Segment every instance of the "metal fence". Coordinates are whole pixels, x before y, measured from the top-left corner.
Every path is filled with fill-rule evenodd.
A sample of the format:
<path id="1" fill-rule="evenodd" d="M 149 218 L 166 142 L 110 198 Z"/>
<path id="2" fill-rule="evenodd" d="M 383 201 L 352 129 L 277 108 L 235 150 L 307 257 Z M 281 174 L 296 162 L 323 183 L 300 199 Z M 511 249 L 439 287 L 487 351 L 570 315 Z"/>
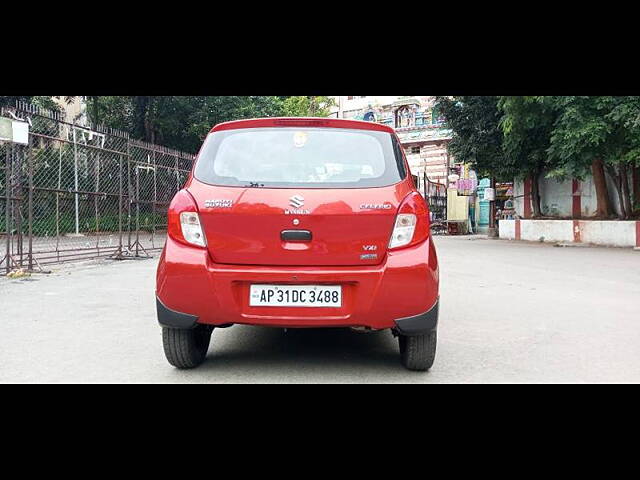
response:
<path id="1" fill-rule="evenodd" d="M 423 189 L 423 194 L 428 203 L 431 217 L 431 230 L 435 233 L 446 233 L 447 209 L 447 188 L 445 185 L 434 182 L 428 179 L 426 172 L 424 172 L 422 182 L 424 190 Z"/>
<path id="2" fill-rule="evenodd" d="M 20 102 L 15 107 L 2 109 L 2 115 L 15 117 L 30 122 L 29 145 L 5 143 L 0 146 L 0 273 L 16 268 L 37 269 L 48 264 L 107 256 L 119 259 L 144 256 L 163 247 L 166 234 L 166 212 L 173 195 L 184 185 L 195 159 L 194 155 L 131 139 L 126 133 L 107 128 L 91 129 L 64 121 L 58 113 Z"/>

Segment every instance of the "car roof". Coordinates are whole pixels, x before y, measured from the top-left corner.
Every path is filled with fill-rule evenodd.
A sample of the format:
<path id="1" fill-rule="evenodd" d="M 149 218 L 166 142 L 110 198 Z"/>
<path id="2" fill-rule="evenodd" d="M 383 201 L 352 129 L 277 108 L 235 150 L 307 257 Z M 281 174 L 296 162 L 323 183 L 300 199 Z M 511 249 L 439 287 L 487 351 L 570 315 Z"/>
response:
<path id="1" fill-rule="evenodd" d="M 319 117 L 273 117 L 269 118 L 259 118 L 231 121 L 218 124 L 211 129 L 211 132 L 236 129 L 280 127 L 307 127 L 330 128 L 355 129 L 361 130 L 380 131 L 394 133 L 393 128 L 377 123 L 364 121 Z"/>

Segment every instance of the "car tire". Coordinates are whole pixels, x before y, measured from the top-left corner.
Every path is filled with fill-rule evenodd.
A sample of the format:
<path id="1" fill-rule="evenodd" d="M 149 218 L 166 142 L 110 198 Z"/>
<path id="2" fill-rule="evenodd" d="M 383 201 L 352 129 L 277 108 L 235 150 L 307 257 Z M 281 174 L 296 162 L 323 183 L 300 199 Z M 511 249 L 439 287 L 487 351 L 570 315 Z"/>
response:
<path id="1" fill-rule="evenodd" d="M 399 341 L 401 360 L 403 366 L 409 370 L 418 371 L 426 371 L 431 368 L 435 360 L 437 339 L 437 330 L 427 334 L 414 336 L 398 335 Z"/>
<path id="2" fill-rule="evenodd" d="M 197 367 L 205 360 L 208 349 L 213 328 L 205 325 L 198 325 L 192 329 L 179 329 L 164 327 L 162 328 L 163 344 L 165 355 L 169 363 L 175 367 L 181 369 L 188 369 Z"/>

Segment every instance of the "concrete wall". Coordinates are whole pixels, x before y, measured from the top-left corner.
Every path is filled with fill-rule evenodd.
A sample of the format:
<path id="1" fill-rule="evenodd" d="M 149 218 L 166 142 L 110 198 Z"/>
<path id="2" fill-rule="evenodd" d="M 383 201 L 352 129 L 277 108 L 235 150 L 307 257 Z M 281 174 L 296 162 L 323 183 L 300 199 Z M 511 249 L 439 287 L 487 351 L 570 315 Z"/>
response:
<path id="1" fill-rule="evenodd" d="M 520 223 L 521 239 L 529 241 L 539 241 L 542 237 L 544 242 L 569 242 L 573 241 L 573 222 L 570 220 L 522 220 Z"/>
<path id="2" fill-rule="evenodd" d="M 514 240 L 516 239 L 516 232 L 515 228 L 516 222 L 515 220 L 499 220 L 499 236 L 501 239 Z M 485 227 L 483 230 L 487 231 L 488 227 Z M 480 228 L 478 233 L 486 233 L 480 231 Z"/>
<path id="3" fill-rule="evenodd" d="M 540 180 L 541 203 L 541 209 L 544 216 L 572 218 L 573 198 L 573 180 L 569 179 L 561 182 L 550 178 L 544 178 Z M 597 205 L 597 199 L 592 177 L 588 176 L 582 181 L 578 181 L 578 192 L 580 196 L 581 209 L 580 210 L 582 218 L 592 217 L 596 213 Z M 515 199 L 515 208 L 518 215 L 524 218 L 524 204 L 525 200 L 524 193 L 524 181 L 518 179 L 514 184 L 514 196 L 519 197 Z M 609 189 L 610 199 L 613 209 L 616 214 L 620 213 L 620 207 L 617 194 L 613 183 L 607 174 L 606 178 Z"/>
<path id="4" fill-rule="evenodd" d="M 586 243 L 623 247 L 636 246 L 636 231 L 638 222 L 632 221 L 611 221 L 607 222 L 597 221 L 580 221 L 579 224 L 581 242 Z"/>
<path id="5" fill-rule="evenodd" d="M 545 178 L 540 181 L 541 206 L 542 214 L 546 216 L 559 217 L 572 217 L 572 207 L 573 203 L 572 186 L 572 181 L 559 182 L 555 179 Z"/>
<path id="6" fill-rule="evenodd" d="M 640 247 L 640 221 L 605 221 L 583 220 L 499 220 L 499 235 L 500 239 L 534 241 L 541 241 L 555 243 L 566 242 L 621 247 Z"/>

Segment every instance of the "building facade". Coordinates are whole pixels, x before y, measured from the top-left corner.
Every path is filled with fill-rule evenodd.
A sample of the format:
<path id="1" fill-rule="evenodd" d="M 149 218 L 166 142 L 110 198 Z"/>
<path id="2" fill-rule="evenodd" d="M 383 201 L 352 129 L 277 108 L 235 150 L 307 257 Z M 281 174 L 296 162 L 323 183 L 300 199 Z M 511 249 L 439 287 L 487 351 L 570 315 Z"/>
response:
<path id="1" fill-rule="evenodd" d="M 419 186 L 424 190 L 424 173 L 431 182 L 448 185 L 449 168 L 454 164 L 447 151 L 447 144 L 451 137 L 451 131 L 444 127 L 444 122 L 435 105 L 435 97 L 431 96 L 335 96 L 336 105 L 331 112 L 332 117 L 376 122 L 387 125 L 395 129 L 403 147 L 413 174 L 419 176 Z"/>

